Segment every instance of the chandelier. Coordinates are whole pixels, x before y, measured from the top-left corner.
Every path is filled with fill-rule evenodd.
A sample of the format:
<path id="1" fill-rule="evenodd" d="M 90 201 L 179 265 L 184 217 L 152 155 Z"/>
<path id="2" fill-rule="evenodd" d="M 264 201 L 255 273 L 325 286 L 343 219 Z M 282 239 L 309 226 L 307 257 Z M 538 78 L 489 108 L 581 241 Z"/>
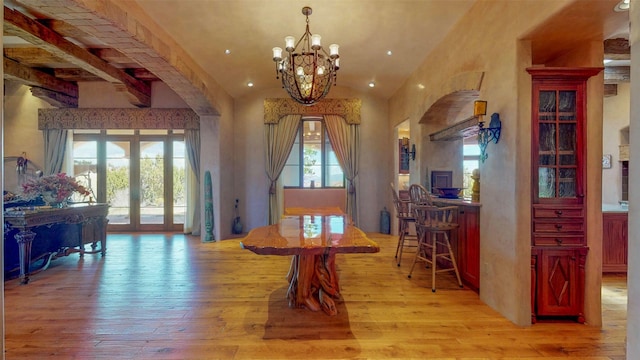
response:
<path id="1" fill-rule="evenodd" d="M 273 47 L 273 59 L 276 64 L 276 78 L 282 77 L 283 87 L 294 100 L 304 105 L 312 105 L 327 95 L 332 85 L 336 80 L 336 73 L 339 68 L 339 44 L 330 44 L 328 53 L 321 47 L 321 36 L 317 34 L 310 34 L 308 16 L 312 14 L 312 8 L 304 6 L 301 13 L 306 16 L 306 30 L 296 44 L 294 36 L 285 36 L 285 47 L 287 54 L 283 57 L 283 50 L 279 47 Z"/>

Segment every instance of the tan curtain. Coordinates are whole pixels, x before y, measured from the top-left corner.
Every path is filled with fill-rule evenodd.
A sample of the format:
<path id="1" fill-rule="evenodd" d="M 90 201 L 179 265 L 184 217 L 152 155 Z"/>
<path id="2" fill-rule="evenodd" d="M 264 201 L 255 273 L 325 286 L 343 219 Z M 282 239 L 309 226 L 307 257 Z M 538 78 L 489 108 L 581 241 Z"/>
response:
<path id="1" fill-rule="evenodd" d="M 359 125 L 355 124 L 347 124 L 345 120 L 340 116 L 334 115 L 325 115 L 324 120 L 331 145 L 342 168 L 348 183 L 346 195 L 346 211 L 356 226 L 358 223 L 358 216 L 357 201 L 355 179 L 358 175 L 359 161 L 359 149 L 360 145 L 359 136 Z"/>
<path id="2" fill-rule="evenodd" d="M 183 230 L 185 234 L 200 235 L 201 224 L 200 213 L 200 148 L 200 129 L 185 129 L 185 148 L 190 167 L 186 173 L 187 186 L 186 193 L 187 199 L 186 203 L 187 207 L 186 212 L 186 216 Z"/>
<path id="3" fill-rule="evenodd" d="M 266 172 L 270 181 L 269 192 L 269 224 L 275 224 L 279 221 L 282 212 L 279 207 L 277 185 L 277 181 L 282 171 L 287 160 L 297 134 L 300 121 L 302 116 L 300 115 L 287 115 L 282 117 L 277 124 L 270 123 L 265 125 L 264 139 L 266 150 Z"/>
<path id="4" fill-rule="evenodd" d="M 43 131 L 45 159 L 44 166 L 44 175 L 51 175 L 62 172 L 68 135 L 69 131 L 65 129 L 59 129 L 47 129 Z"/>

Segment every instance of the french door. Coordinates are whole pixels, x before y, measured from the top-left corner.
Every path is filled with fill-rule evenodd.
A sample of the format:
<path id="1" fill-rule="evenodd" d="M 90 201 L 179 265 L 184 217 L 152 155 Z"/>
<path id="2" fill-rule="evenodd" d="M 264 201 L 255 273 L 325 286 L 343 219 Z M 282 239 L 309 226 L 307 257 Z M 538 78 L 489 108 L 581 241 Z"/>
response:
<path id="1" fill-rule="evenodd" d="M 74 134 L 74 174 L 81 179 L 86 179 L 85 183 L 91 190 L 95 199 L 109 204 L 109 231 L 180 231 L 183 227 L 186 208 L 185 197 L 185 179 L 186 163 L 184 155 L 184 137 L 182 133 L 177 134 L 166 130 L 156 131 L 110 130 L 100 131 L 100 135 L 84 134 Z"/>

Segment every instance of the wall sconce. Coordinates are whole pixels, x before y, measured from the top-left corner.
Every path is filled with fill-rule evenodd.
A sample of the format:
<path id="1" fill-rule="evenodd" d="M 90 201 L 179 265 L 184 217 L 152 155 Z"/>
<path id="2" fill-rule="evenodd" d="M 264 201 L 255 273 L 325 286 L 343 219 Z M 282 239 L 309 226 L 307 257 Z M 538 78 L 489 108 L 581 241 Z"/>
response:
<path id="1" fill-rule="evenodd" d="M 416 152 L 415 144 L 411 144 L 411 151 L 409 151 L 409 138 L 405 137 L 404 136 L 401 140 L 402 148 L 403 153 L 409 158 L 412 160 L 415 160 Z"/>
<path id="2" fill-rule="evenodd" d="M 486 111 L 487 101 L 477 100 L 474 103 L 474 116 L 478 118 L 478 125 L 479 129 L 478 134 L 478 142 L 481 152 L 480 158 L 483 163 L 488 156 L 486 153 L 486 148 L 489 143 L 492 142 L 497 144 L 499 140 L 501 132 L 501 121 L 498 113 L 493 113 L 491 116 L 491 120 L 487 128 L 484 127 L 485 123 L 484 118 Z"/>

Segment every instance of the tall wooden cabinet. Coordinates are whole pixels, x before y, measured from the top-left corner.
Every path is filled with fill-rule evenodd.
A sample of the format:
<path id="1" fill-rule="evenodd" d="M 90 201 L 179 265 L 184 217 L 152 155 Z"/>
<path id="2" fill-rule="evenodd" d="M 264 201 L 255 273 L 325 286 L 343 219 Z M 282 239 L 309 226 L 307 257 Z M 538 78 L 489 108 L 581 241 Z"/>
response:
<path id="1" fill-rule="evenodd" d="M 526 69 L 532 76 L 532 232 L 531 240 L 532 244 L 531 274 L 532 278 L 532 323 L 539 317 L 569 317 L 583 323 L 585 264 L 588 251 L 586 237 L 586 204 L 585 200 L 586 182 L 586 82 L 590 77 L 599 73 L 603 68 L 555 68 L 538 67 Z"/>

